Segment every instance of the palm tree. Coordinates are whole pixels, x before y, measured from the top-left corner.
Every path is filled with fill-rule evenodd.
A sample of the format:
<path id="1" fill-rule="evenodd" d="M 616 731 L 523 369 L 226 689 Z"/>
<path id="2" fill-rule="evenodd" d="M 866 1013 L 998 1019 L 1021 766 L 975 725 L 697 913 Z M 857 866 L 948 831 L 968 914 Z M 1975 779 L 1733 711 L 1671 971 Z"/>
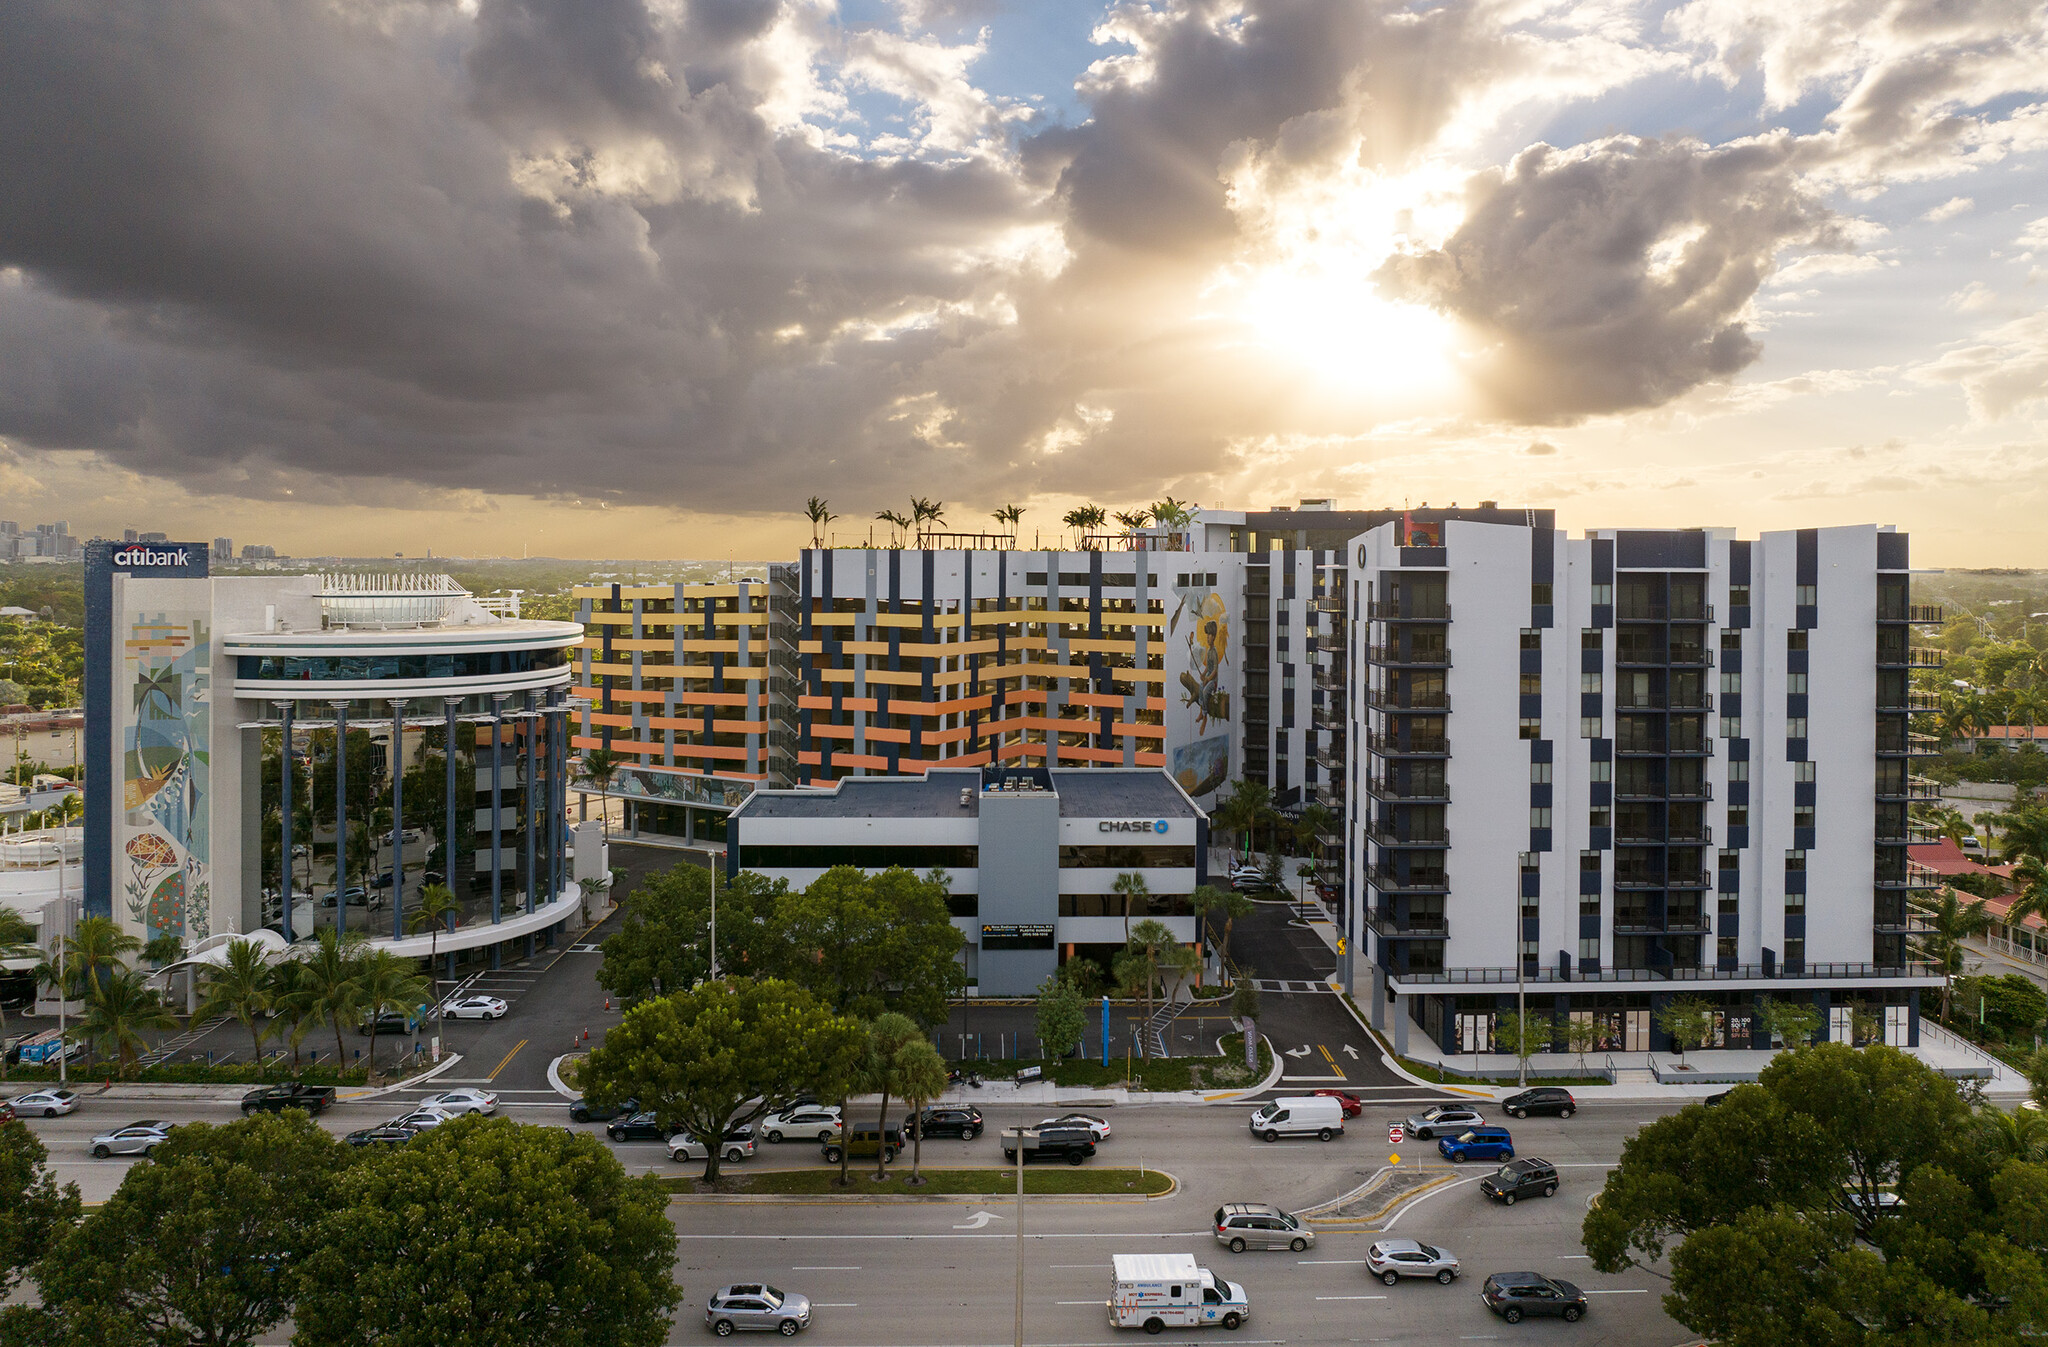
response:
<path id="1" fill-rule="evenodd" d="M 1974 835 L 1973 827 L 1960 811 L 1952 807 L 1939 806 L 1935 807 L 1923 807 L 1917 811 L 1918 818 L 1940 835 L 1954 842 L 1960 850 L 1965 839 Z"/>
<path id="2" fill-rule="evenodd" d="M 298 1070 L 302 1043 L 315 1022 L 304 993 L 304 966 L 297 958 L 286 958 L 269 968 L 269 989 L 273 1013 L 283 1020 L 285 1040 L 292 1049 L 294 1070 Z"/>
<path id="3" fill-rule="evenodd" d="M 1217 944 L 1219 963 L 1227 966 L 1227 951 L 1234 920 L 1247 915 L 1255 908 L 1253 902 L 1248 896 L 1233 889 L 1222 889 L 1209 885 L 1202 885 L 1195 890 L 1191 899 L 1197 913 L 1203 915 L 1212 926 L 1218 911 L 1224 914 L 1223 934 Z"/>
<path id="4" fill-rule="evenodd" d="M 1132 905 L 1135 898 L 1144 897 L 1149 898 L 1149 889 L 1142 875 L 1136 872 L 1126 872 L 1118 875 L 1113 883 L 1113 892 L 1122 896 L 1124 929 L 1126 944 L 1130 942 L 1132 934 L 1131 925 Z"/>
<path id="5" fill-rule="evenodd" d="M 878 1118 L 878 1133 L 887 1135 L 887 1113 L 892 1092 L 902 1088 L 900 1065 L 908 1047 L 925 1041 L 922 1030 L 908 1017 L 896 1012 L 885 1012 L 875 1018 L 870 1027 L 869 1087 L 880 1092 L 881 1102 Z M 886 1178 L 886 1150 L 878 1144 L 876 1180 Z M 842 1130 L 841 1144 L 843 1153 L 851 1139 L 851 1130 Z"/>
<path id="6" fill-rule="evenodd" d="M 2048 1158 L 2048 1115 L 2030 1107 L 2009 1112 L 1988 1106 L 1976 1116 L 1979 1142 L 1995 1165 L 2009 1159 L 2036 1163 Z"/>
<path id="7" fill-rule="evenodd" d="M 921 1037 L 900 1051 L 896 1060 L 897 1088 L 912 1116 L 913 1162 L 909 1182 L 914 1185 L 923 1182 L 919 1170 L 921 1159 L 921 1114 L 924 1107 L 943 1093 L 948 1081 L 946 1067 L 937 1050 L 931 1043 Z"/>
<path id="8" fill-rule="evenodd" d="M 1294 836 L 1296 841 L 1308 839 L 1311 857 L 1320 860 L 1322 855 L 1320 840 L 1322 834 L 1327 831 L 1334 819 L 1332 811 L 1318 803 L 1309 803 L 1300 808 L 1294 823 Z"/>
<path id="9" fill-rule="evenodd" d="M 2015 803 L 2014 807 L 1989 817 L 1999 827 L 2001 855 L 2010 862 L 2029 855 L 2048 860 L 2048 808 L 2029 801 Z"/>
<path id="10" fill-rule="evenodd" d="M 1953 888 L 1943 887 L 1939 901 L 1933 907 L 1924 910 L 1929 923 L 1928 928 L 1914 937 L 1915 950 L 1923 960 L 1934 965 L 1944 978 L 1939 1018 L 1945 1024 L 1948 1020 L 1954 978 L 1965 971 L 1967 951 L 1963 942 L 1969 937 L 1985 933 L 1990 923 L 1984 900 L 1979 899 L 1965 907 L 1960 902 Z"/>
<path id="11" fill-rule="evenodd" d="M 1184 529 L 1193 522 L 1199 508 L 1169 496 L 1153 504 L 1148 508 L 1154 522 L 1160 526 L 1172 530 Z"/>
<path id="12" fill-rule="evenodd" d="M 913 522 L 920 545 L 929 531 L 927 525 L 944 523 L 944 502 L 916 496 L 911 503 Z"/>
<path id="13" fill-rule="evenodd" d="M 814 549 L 822 547 L 826 529 L 833 520 L 839 517 L 830 511 L 828 500 L 812 495 L 806 502 L 805 512 L 812 528 L 812 545 Z"/>
<path id="14" fill-rule="evenodd" d="M 352 933 L 344 938 L 330 926 L 320 928 L 312 945 L 299 957 L 302 966 L 297 993 L 309 1016 L 329 1024 L 333 1029 L 337 1050 L 336 1066 L 339 1070 L 347 1061 L 341 1026 L 344 1020 L 357 1014 L 363 1003 L 359 979 L 363 963 L 364 938 Z"/>
<path id="15" fill-rule="evenodd" d="M 1089 530 L 1099 529 L 1107 519 L 1107 513 L 1103 508 L 1092 504 L 1084 504 L 1068 511 L 1062 518 L 1062 522 L 1076 530 L 1077 547 L 1085 547 Z"/>
<path id="16" fill-rule="evenodd" d="M 1273 807 L 1270 788 L 1263 784 L 1241 779 L 1233 787 L 1230 795 L 1221 801 L 1212 816 L 1229 830 L 1242 830 L 1247 854 L 1253 849 L 1257 827 L 1279 817 Z"/>
<path id="17" fill-rule="evenodd" d="M 903 531 L 911 526 L 911 521 L 905 516 L 898 514 L 893 510 L 877 510 L 874 517 L 889 526 L 889 546 L 894 547 L 903 547 Z"/>
<path id="18" fill-rule="evenodd" d="M 623 756 L 608 749 L 584 750 L 582 757 L 584 775 L 598 790 L 601 795 L 607 792 L 618 771 L 623 766 Z M 608 802 L 601 803 L 601 833 L 608 841 Z M 451 851 L 451 863 L 445 867 L 448 874 L 453 874 L 452 855 Z"/>
<path id="19" fill-rule="evenodd" d="M 1113 517 L 1124 530 L 1127 536 L 1134 537 L 1138 531 L 1146 527 L 1152 520 L 1150 509 L 1142 508 L 1126 512 L 1116 512 Z"/>
<path id="20" fill-rule="evenodd" d="M 384 1012 L 393 1009 L 409 1009 L 423 1004 L 430 990 L 426 981 L 418 975 L 411 961 L 396 955 L 387 949 L 374 949 L 362 959 L 357 977 L 358 1003 L 373 1027 Z M 370 1046 L 370 1073 L 375 1074 L 377 1036 L 373 1033 Z"/>
<path id="21" fill-rule="evenodd" d="M 179 1020 L 140 973 L 123 968 L 111 972 L 88 994 L 86 1011 L 80 1025 L 81 1032 L 96 1049 L 111 1051 L 118 1059 L 125 1076 L 148 1044 L 143 1032 L 176 1029 Z"/>
<path id="22" fill-rule="evenodd" d="M 1127 950 L 1139 956 L 1144 962 L 1146 1018 L 1149 1023 L 1154 1006 L 1158 970 L 1170 947 L 1177 947 L 1178 943 L 1170 929 L 1156 919 L 1149 918 L 1139 923 L 1127 936 Z"/>
<path id="23" fill-rule="evenodd" d="M 438 936 L 442 929 L 454 930 L 461 905 L 452 891 L 443 883 L 423 886 L 418 896 L 416 911 L 407 918 L 407 931 L 416 935 L 420 929 L 429 929 L 430 935 L 429 975 L 433 975 L 438 968 Z M 436 1034 L 440 1032 L 443 1013 L 437 982 L 434 989 L 436 1009 Z"/>
<path id="24" fill-rule="evenodd" d="M 0 905 L 0 959 L 13 959 L 29 957 L 37 953 L 34 943 L 35 929 L 13 908 Z M 0 1051 L 0 1081 L 6 1081 L 6 1054 Z M 5 1035 L 4 1007 L 0 1007 L 0 1037 Z"/>
<path id="25" fill-rule="evenodd" d="M 273 983 L 269 965 L 261 947 L 254 940 L 234 939 L 227 944 L 225 963 L 207 966 L 201 974 L 201 999 L 197 1014 L 199 1018 L 210 1019 L 220 1015 L 230 1015 L 241 1022 L 252 1035 L 252 1061 L 260 1065 L 263 1035 L 258 1026 L 258 1019 L 272 1007 Z"/>
<path id="26" fill-rule="evenodd" d="M 140 952 L 144 945 L 140 938 L 122 931 L 110 917 L 90 916 L 78 921 L 72 936 L 65 938 L 66 962 L 78 981 L 76 985 L 88 985 L 98 982 L 122 965 L 122 956 Z"/>
<path id="27" fill-rule="evenodd" d="M 2039 856 L 2029 854 L 2022 856 L 2012 870 L 2011 878 L 2018 888 L 2018 893 L 2010 905 L 2003 920 L 2004 924 L 2014 928 L 2021 927 L 2028 916 L 2037 916 L 2048 922 L 2048 867 Z"/>
<path id="28" fill-rule="evenodd" d="M 1013 544 L 1017 535 L 1019 523 L 1024 512 L 1023 508 L 1014 504 L 1007 504 L 992 513 L 992 517 L 1000 524 L 1009 526 L 1009 535 Z"/>
<path id="29" fill-rule="evenodd" d="M 184 955 L 184 941 L 179 935 L 165 933 L 152 938 L 146 942 L 142 948 L 143 957 L 158 969 L 179 961 Z"/>

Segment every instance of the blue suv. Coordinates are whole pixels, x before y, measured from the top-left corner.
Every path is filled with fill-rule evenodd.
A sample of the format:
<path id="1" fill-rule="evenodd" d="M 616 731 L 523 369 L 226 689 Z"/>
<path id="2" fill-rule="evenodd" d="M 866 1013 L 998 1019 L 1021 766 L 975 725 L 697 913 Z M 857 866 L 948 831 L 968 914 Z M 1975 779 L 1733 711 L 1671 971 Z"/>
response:
<path id="1" fill-rule="evenodd" d="M 1514 1150 L 1511 1136 L 1507 1129 L 1495 1126 L 1474 1126 L 1454 1136 L 1440 1138 L 1436 1144 L 1440 1154 L 1454 1163 L 1464 1163 L 1469 1160 L 1505 1160 L 1514 1158 Z"/>

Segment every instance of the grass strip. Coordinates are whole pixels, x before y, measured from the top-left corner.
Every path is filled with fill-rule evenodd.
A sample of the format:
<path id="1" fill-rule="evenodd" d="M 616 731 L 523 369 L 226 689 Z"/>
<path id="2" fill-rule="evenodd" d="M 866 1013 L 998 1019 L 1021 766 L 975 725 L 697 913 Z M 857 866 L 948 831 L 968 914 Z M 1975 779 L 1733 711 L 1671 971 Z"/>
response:
<path id="1" fill-rule="evenodd" d="M 887 1180 L 875 1181 L 872 1169 L 856 1164 L 849 1173 L 850 1185 L 841 1188 L 837 1168 L 752 1173 L 725 1171 L 714 1186 L 687 1176 L 662 1177 L 662 1185 L 670 1192 L 688 1194 L 805 1195 L 860 1197 L 879 1195 L 964 1195 L 998 1197 L 1016 1192 L 1015 1168 L 963 1169 L 922 1169 L 920 1184 L 910 1185 L 908 1168 L 893 1168 Z M 1052 1165 L 1025 1167 L 1026 1195 L 1159 1195 L 1169 1190 L 1172 1180 L 1158 1170 Z"/>

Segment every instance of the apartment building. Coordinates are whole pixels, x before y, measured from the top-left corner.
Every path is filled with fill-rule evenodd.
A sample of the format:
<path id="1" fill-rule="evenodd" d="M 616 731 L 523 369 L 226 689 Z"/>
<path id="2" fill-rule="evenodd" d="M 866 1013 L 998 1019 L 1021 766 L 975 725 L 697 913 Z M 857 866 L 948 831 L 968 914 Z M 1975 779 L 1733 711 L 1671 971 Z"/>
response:
<path id="1" fill-rule="evenodd" d="M 1669 1049 L 1655 1013 L 1675 995 L 1699 996 L 1714 1007 L 1713 1045 L 1768 1047 L 1755 1010 L 1763 996 L 1812 998 L 1834 1039 L 1875 1021 L 1888 1042 L 1916 1043 L 1918 994 L 1941 980 L 1909 959 L 1910 891 L 1930 882 L 1907 858 L 1909 800 L 1932 792 L 1909 768 L 1933 744 L 1913 723 L 1933 702 L 1912 692 L 1908 673 L 1939 658 L 1911 644 L 1912 625 L 1941 615 L 1909 605 L 1908 537 L 1877 526 L 1798 530 L 1743 541 L 1722 530 L 1601 530 L 1572 541 L 1547 523 L 1450 521 L 1379 526 L 1355 542 L 1345 602 L 1350 617 L 1347 965 L 1340 972 L 1402 1049 L 1413 1025 L 1446 1052 L 1493 1050 L 1495 1025 L 1523 994 L 1530 1009 L 1594 1021 L 1606 1050 Z"/>

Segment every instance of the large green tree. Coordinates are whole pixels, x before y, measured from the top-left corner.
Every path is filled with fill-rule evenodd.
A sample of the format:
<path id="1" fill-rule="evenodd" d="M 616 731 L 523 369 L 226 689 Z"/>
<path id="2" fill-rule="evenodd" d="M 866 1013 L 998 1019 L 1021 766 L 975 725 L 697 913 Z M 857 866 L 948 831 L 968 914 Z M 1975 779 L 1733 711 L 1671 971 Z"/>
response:
<path id="1" fill-rule="evenodd" d="M 809 992 L 780 980 L 729 979 L 643 1001 L 632 1007 L 584 1062 L 582 1077 L 586 1099 L 606 1107 L 632 1097 L 667 1123 L 709 1143 L 808 1092 L 825 1099 L 841 1097 L 865 1063 L 868 1040 L 863 1024 L 835 1014 Z M 717 1144 L 707 1144 L 705 1179 L 717 1179 L 721 1153 Z"/>
<path id="2" fill-rule="evenodd" d="M 783 894 L 777 902 L 773 932 L 784 948 L 781 975 L 813 992 L 837 1011 L 869 1017 L 892 1009 L 930 1027 L 946 1019 L 949 1001 L 965 986 L 960 955 L 965 938 L 950 918 L 946 877 L 937 870 L 921 876 L 899 866 L 870 875 L 842 865 L 829 870 L 800 893 Z"/>
<path id="3" fill-rule="evenodd" d="M 625 899 L 620 929 L 603 941 L 599 984 L 628 1005 L 648 997 L 687 989 L 709 975 L 712 873 L 699 865 L 682 864 L 640 881 Z M 780 951 L 771 933 L 777 903 L 788 892 L 786 883 L 743 871 L 729 883 L 720 878 L 717 891 L 719 964 L 722 973 L 757 976 L 774 972 Z"/>
<path id="4" fill-rule="evenodd" d="M 41 1303 L 61 1326 L 84 1322 L 122 1342 L 132 1333 L 156 1347 L 244 1347 L 291 1315 L 300 1265 L 315 1246 L 315 1230 L 351 1157 L 337 1139 L 296 1110 L 214 1126 L 202 1123 L 183 1125 L 156 1151 L 154 1162 L 131 1167 L 113 1197 L 69 1232 L 35 1268 Z"/>
<path id="5" fill-rule="evenodd" d="M 79 1217 L 80 1197 L 75 1184 L 59 1185 L 46 1168 L 48 1151 L 26 1124 L 16 1121 L 0 1125 L 0 1231 L 0 1298 L 11 1292 L 24 1271 Z"/>
<path id="6" fill-rule="evenodd" d="M 1080 990 L 1069 980 L 1055 975 L 1047 979 L 1038 989 L 1036 1027 L 1042 1050 L 1048 1058 L 1061 1059 L 1071 1054 L 1085 1032 L 1088 1004 Z"/>
<path id="7" fill-rule="evenodd" d="M 386 1156 L 351 1168 L 343 1177 L 300 1282 L 294 1343 L 301 1347 L 653 1347 L 666 1341 L 682 1293 L 671 1277 L 677 1241 L 658 1178 L 628 1176 L 616 1158 L 593 1136 L 474 1115 L 440 1125 Z"/>

